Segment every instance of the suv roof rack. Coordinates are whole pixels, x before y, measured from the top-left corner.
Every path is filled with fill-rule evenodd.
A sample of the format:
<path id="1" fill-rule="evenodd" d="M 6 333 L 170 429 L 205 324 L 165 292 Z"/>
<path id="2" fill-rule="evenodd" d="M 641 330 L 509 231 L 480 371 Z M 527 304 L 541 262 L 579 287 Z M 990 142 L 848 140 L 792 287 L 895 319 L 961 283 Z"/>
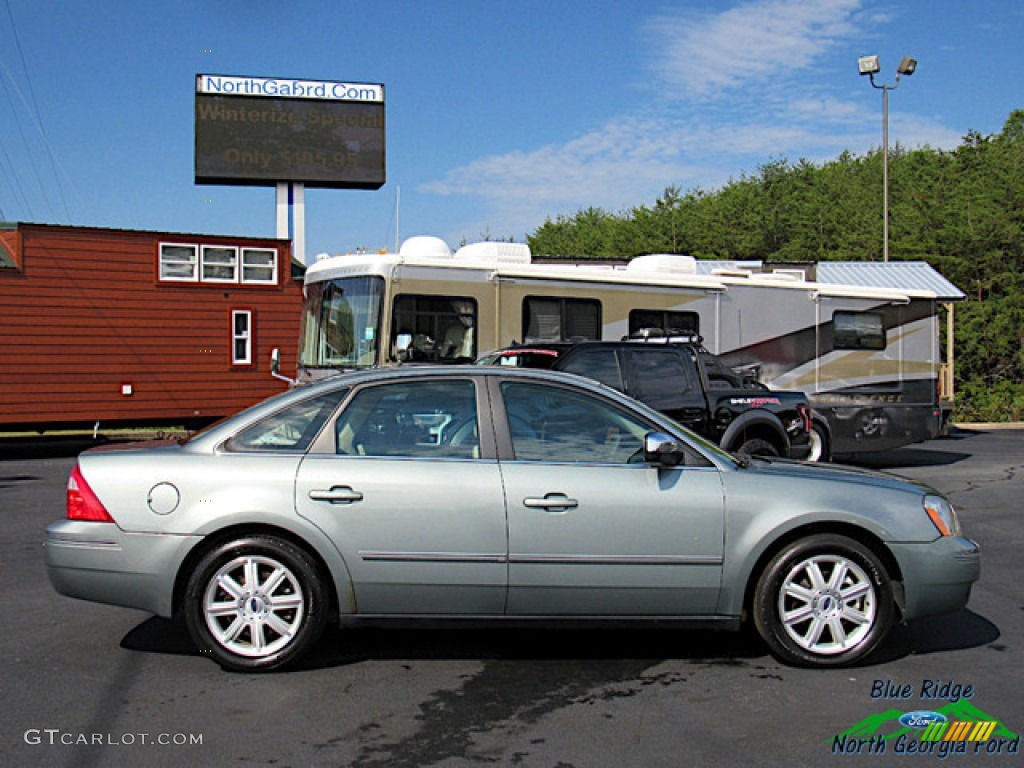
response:
<path id="1" fill-rule="evenodd" d="M 642 328 L 621 339 L 625 341 L 648 343 L 684 343 L 700 345 L 703 343 L 703 337 L 696 333 L 682 331 L 678 329 L 672 329 L 666 330 L 658 328 Z"/>

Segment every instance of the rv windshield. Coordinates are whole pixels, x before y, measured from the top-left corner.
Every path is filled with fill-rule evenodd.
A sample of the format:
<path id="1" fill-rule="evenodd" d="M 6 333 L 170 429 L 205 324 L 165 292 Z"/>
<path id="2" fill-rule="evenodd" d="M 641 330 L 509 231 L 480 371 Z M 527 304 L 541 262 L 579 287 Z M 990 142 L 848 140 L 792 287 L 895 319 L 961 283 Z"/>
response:
<path id="1" fill-rule="evenodd" d="M 308 368 L 359 368 L 376 366 L 380 361 L 379 333 L 384 282 L 383 278 L 375 276 L 358 276 L 307 285 L 300 337 L 299 365 Z"/>

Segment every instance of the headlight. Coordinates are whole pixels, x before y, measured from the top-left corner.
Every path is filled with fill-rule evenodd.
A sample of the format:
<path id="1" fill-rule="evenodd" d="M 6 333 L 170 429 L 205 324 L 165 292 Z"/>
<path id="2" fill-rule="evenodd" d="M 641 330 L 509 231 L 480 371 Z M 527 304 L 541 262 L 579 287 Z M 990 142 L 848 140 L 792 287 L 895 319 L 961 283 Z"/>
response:
<path id="1" fill-rule="evenodd" d="M 960 525 L 954 508 L 946 499 L 935 495 L 926 495 L 923 500 L 923 506 L 928 516 L 942 536 L 959 536 L 961 532 Z"/>

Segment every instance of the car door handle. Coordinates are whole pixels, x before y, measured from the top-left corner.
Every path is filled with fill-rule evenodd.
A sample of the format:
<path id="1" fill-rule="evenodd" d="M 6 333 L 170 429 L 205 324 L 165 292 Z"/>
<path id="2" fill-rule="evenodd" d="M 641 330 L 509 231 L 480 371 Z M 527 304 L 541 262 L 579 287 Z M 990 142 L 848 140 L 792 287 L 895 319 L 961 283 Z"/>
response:
<path id="1" fill-rule="evenodd" d="M 349 486 L 333 486 L 329 490 L 315 489 L 309 492 L 309 498 L 315 501 L 323 501 L 335 504 L 348 504 L 363 500 L 363 493 L 354 490 Z"/>
<path id="2" fill-rule="evenodd" d="M 578 500 L 568 498 L 565 494 L 559 493 L 548 493 L 542 498 L 534 498 L 528 497 L 523 500 L 524 507 L 533 508 L 538 508 L 553 512 L 558 511 L 563 512 L 578 507 Z"/>

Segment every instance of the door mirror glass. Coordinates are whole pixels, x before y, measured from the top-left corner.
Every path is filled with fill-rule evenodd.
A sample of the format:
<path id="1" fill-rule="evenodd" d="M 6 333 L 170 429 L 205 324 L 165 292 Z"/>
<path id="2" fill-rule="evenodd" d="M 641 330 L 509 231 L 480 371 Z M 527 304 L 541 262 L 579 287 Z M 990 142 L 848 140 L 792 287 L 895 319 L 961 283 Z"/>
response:
<path id="1" fill-rule="evenodd" d="M 648 433 L 644 439 L 644 458 L 647 463 L 665 466 L 677 466 L 685 463 L 686 451 L 683 445 L 666 434 L 660 433 Z"/>

